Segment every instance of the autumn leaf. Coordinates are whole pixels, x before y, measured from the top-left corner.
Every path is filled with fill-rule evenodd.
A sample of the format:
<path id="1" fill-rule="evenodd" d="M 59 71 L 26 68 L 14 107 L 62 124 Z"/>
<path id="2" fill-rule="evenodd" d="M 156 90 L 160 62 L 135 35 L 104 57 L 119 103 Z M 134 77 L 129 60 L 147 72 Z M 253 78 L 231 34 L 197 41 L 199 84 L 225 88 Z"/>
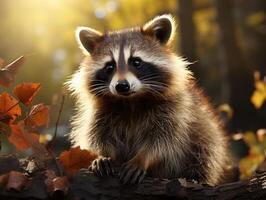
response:
<path id="1" fill-rule="evenodd" d="M 15 171 L 11 171 L 10 173 L 9 171 L 9 175 L 8 180 L 6 185 L 6 189 L 9 190 L 21 191 L 25 186 L 26 188 L 26 185 L 29 179 L 28 178 L 26 175 L 20 172 Z"/>
<path id="2" fill-rule="evenodd" d="M 54 171 L 50 170 L 46 170 L 45 173 L 46 178 L 45 183 L 47 187 L 46 187 L 49 194 L 52 195 L 56 192 L 59 191 L 63 192 L 65 196 L 67 193 L 69 188 L 69 184 L 68 179 L 66 176 L 61 177 L 57 177 Z"/>
<path id="3" fill-rule="evenodd" d="M 4 174 L 0 176 L 0 184 L 1 186 L 6 188 L 8 190 L 12 190 L 10 189 L 17 191 L 21 191 L 27 184 L 29 179 L 28 178 L 26 175 L 20 172 L 16 171 L 11 171 L 9 172 Z"/>
<path id="4" fill-rule="evenodd" d="M 266 149 L 266 129 L 258 129 L 256 133 L 257 135 L 258 141 L 262 143 L 263 144 L 265 144 L 265 151 Z"/>
<path id="5" fill-rule="evenodd" d="M 26 118 L 25 121 L 25 125 L 33 128 L 43 126 L 48 126 L 49 120 L 49 107 L 41 103 L 41 104 L 36 105 L 32 107 L 29 114 Z"/>
<path id="6" fill-rule="evenodd" d="M 24 150 L 32 147 L 34 144 L 39 143 L 39 135 L 35 133 L 30 133 L 25 130 L 24 122 L 22 121 L 18 122 L 20 123 L 10 125 L 11 131 L 11 133 L 8 139 L 18 150 Z"/>
<path id="7" fill-rule="evenodd" d="M 55 192 L 59 191 L 63 192 L 64 195 L 66 195 L 69 189 L 69 185 L 68 178 L 65 176 L 61 177 L 57 177 L 54 179 L 53 180 L 53 186 L 52 195 Z"/>
<path id="8" fill-rule="evenodd" d="M 258 141 L 256 136 L 253 132 L 247 131 L 249 132 L 245 132 L 245 135 L 244 133 L 243 138 L 247 145 L 251 146 L 250 147 L 258 144 Z"/>
<path id="9" fill-rule="evenodd" d="M 241 176 L 241 179 L 245 179 L 246 178 L 251 177 L 258 167 L 264 160 L 264 156 L 263 153 L 260 152 L 260 150 L 258 150 L 258 147 L 252 147 L 248 156 L 246 157 L 241 159 L 239 165 L 240 172 Z"/>
<path id="10" fill-rule="evenodd" d="M 57 177 L 54 171 L 49 169 L 46 169 L 44 173 L 46 177 L 45 182 L 45 183 L 47 187 L 48 192 L 52 191 L 53 189 L 53 180 Z"/>
<path id="11" fill-rule="evenodd" d="M 233 117 L 233 110 L 230 106 L 229 104 L 222 104 L 218 107 L 218 111 L 222 113 L 225 113 L 229 120 L 230 119 Z"/>
<path id="12" fill-rule="evenodd" d="M 42 144 L 46 144 L 50 141 L 52 140 L 53 136 L 50 134 L 41 134 L 39 140 L 40 143 Z"/>
<path id="13" fill-rule="evenodd" d="M 263 162 L 265 158 L 264 153 L 265 151 L 262 143 L 264 139 L 265 130 L 261 129 L 260 129 L 256 134 L 252 132 L 247 132 L 244 134 L 242 134 L 244 140 L 249 147 L 249 152 L 248 156 L 245 157 L 240 160 L 239 165 L 240 172 L 242 180 L 243 178 L 247 178 L 253 175 L 253 174 L 261 163 Z"/>
<path id="14" fill-rule="evenodd" d="M 31 103 L 34 97 L 37 93 L 40 88 L 40 83 L 23 83 L 18 85 L 14 88 L 13 92 L 21 102 L 27 106 Z"/>
<path id="15" fill-rule="evenodd" d="M 22 56 L 20 57 L 0 70 L 0 84 L 6 87 L 10 87 L 9 86 L 14 80 L 15 75 L 17 74 L 18 70 L 23 64 L 25 62 L 25 58 L 26 57 Z"/>
<path id="16" fill-rule="evenodd" d="M 255 107 L 256 108 L 258 109 L 261 108 L 261 107 L 266 99 L 266 85 L 265 87 L 265 91 L 263 90 L 258 90 L 258 89 L 254 91 L 251 97 L 251 101 Z"/>
<path id="17" fill-rule="evenodd" d="M 9 177 L 9 173 L 4 174 L 0 175 L 0 186 L 5 186 L 7 182 Z"/>
<path id="18" fill-rule="evenodd" d="M 261 80 L 260 79 L 260 73 L 257 71 L 256 70 L 254 74 L 255 84 L 255 90 L 252 95 L 250 100 L 251 100 L 256 109 L 262 108 L 261 107 L 266 100 L 266 85 L 265 81 Z"/>
<path id="19" fill-rule="evenodd" d="M 6 123 L 10 123 L 14 121 L 18 116 L 21 116 L 21 109 L 19 105 L 18 106 L 19 101 L 13 98 L 12 96 L 5 92 L 4 91 L 1 95 L 0 93 L 0 121 Z"/>
<path id="20" fill-rule="evenodd" d="M 42 163 L 52 158 L 47 149 L 45 145 L 45 144 L 40 143 L 40 135 L 36 133 L 35 133 L 26 126 L 24 121 L 19 121 L 18 123 L 10 125 L 11 133 L 8 137 L 8 140 L 15 146 L 17 150 L 25 150 L 29 148 L 31 148 L 32 151 L 35 157 L 37 162 Z"/>
<path id="21" fill-rule="evenodd" d="M 65 151 L 60 154 L 59 159 L 63 166 L 67 174 L 71 176 L 78 172 L 81 168 L 88 168 L 93 160 L 97 158 L 97 155 L 94 153 L 87 150 L 81 150 L 80 147 L 76 147 L 69 150 L 70 151 Z"/>

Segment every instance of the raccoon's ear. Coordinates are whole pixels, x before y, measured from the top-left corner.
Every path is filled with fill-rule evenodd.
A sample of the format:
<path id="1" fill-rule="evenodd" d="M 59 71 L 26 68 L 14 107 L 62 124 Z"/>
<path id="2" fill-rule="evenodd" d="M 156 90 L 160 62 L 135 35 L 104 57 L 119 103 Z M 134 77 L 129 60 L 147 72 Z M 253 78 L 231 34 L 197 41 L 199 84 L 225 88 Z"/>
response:
<path id="1" fill-rule="evenodd" d="M 103 34 L 96 30 L 86 27 L 77 27 L 76 32 L 76 38 L 79 45 L 82 50 L 85 54 L 91 54 L 94 50 L 98 43 L 102 41 L 103 39 Z"/>
<path id="2" fill-rule="evenodd" d="M 172 16 L 168 14 L 166 14 L 164 15 L 158 16 L 153 19 L 145 24 L 141 29 L 142 33 L 145 35 L 147 35 L 156 39 L 162 44 L 166 44 L 170 42 L 173 39 L 175 31 L 175 22 Z"/>

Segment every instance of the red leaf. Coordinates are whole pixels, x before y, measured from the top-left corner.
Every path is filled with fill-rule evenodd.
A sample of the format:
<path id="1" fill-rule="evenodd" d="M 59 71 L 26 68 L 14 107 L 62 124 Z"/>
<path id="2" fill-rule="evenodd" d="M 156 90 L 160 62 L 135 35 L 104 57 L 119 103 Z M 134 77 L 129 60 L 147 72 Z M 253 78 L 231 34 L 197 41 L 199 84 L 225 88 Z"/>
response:
<path id="1" fill-rule="evenodd" d="M 24 174 L 20 172 L 15 171 L 11 171 L 10 173 L 9 171 L 9 177 L 6 187 L 7 190 L 11 190 L 12 189 L 17 191 L 21 191 L 26 185 L 28 181 L 28 177 Z"/>
<path id="2" fill-rule="evenodd" d="M 45 180 L 50 179 L 48 180 L 53 180 L 56 176 L 55 172 L 52 170 L 48 169 L 46 170 L 45 171 L 45 176 L 48 178 Z"/>
<path id="3" fill-rule="evenodd" d="M 91 164 L 91 163 L 97 156 L 96 154 L 87 150 L 81 150 L 80 147 L 76 147 L 69 150 L 70 151 L 65 151 L 60 154 L 59 159 L 63 166 L 67 174 L 71 176 L 78 172 L 81 168 L 88 168 Z"/>
<path id="4" fill-rule="evenodd" d="M 19 105 L 18 104 L 19 102 L 7 93 L 6 92 L 2 92 L 4 93 L 0 94 L 0 121 L 7 123 L 11 123 L 12 122 L 19 116 L 21 116 L 21 109 Z"/>
<path id="5" fill-rule="evenodd" d="M 23 83 L 18 85 L 14 88 L 13 92 L 18 98 L 21 102 L 27 106 L 31 103 L 34 97 L 37 93 L 40 87 L 40 83 Z"/>
<path id="6" fill-rule="evenodd" d="M 25 57 L 23 56 L 20 57 L 0 70 L 0 84 L 6 87 L 8 87 L 14 80 L 14 78 L 17 73 L 18 69 L 22 66 L 25 61 Z"/>
<path id="7" fill-rule="evenodd" d="M 51 192 L 53 189 L 53 180 L 56 176 L 55 172 L 52 170 L 49 169 L 45 170 L 45 175 L 47 178 L 45 179 L 45 183 L 47 187 L 48 192 Z"/>
<path id="8" fill-rule="evenodd" d="M 37 143 L 39 143 L 39 135 L 38 135 L 35 133 L 30 133 L 25 130 L 23 121 L 18 122 L 20 123 L 10 125 L 11 131 L 11 133 L 8 139 L 18 150 L 24 150 L 29 148 L 33 146 Z"/>
<path id="9" fill-rule="evenodd" d="M 48 193 L 52 195 L 57 191 L 61 191 L 66 195 L 68 191 L 69 187 L 69 183 L 67 178 L 66 176 L 60 177 L 58 177 L 56 176 L 54 171 L 50 170 L 46 170 L 45 174 L 47 178 L 45 181 L 45 185 L 46 183 Z"/>
<path id="10" fill-rule="evenodd" d="M 30 112 L 28 116 L 26 117 L 25 121 L 25 125 L 29 126 L 33 128 L 43 126 L 48 126 L 49 122 L 49 107 L 44 105 L 45 104 L 39 104 L 32 107 Z"/>
<path id="11" fill-rule="evenodd" d="M 9 175 L 7 172 L 6 174 L 0 175 L 0 186 L 5 186 L 8 180 L 9 176 Z"/>
<path id="12" fill-rule="evenodd" d="M 21 191 L 27 184 L 29 179 L 28 178 L 26 175 L 20 172 L 15 171 L 11 171 L 7 173 L 0 176 L 0 184 L 1 186 L 7 188 L 5 189 L 10 190 L 12 189 L 17 191 Z"/>
<path id="13" fill-rule="evenodd" d="M 53 192 L 60 191 L 62 191 L 64 194 L 65 196 L 67 193 L 69 188 L 69 184 L 68 180 L 66 176 L 62 176 L 64 177 L 56 177 L 53 181 Z"/>

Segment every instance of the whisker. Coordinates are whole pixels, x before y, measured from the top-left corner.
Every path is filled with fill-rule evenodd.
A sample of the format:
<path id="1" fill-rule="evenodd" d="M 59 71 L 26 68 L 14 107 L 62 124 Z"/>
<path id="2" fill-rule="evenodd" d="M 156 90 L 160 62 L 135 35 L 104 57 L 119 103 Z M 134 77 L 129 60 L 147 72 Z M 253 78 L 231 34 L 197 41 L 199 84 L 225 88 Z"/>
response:
<path id="1" fill-rule="evenodd" d="M 92 89 L 96 88 L 107 87 L 106 85 L 94 85 L 94 87 L 90 86 L 89 88 L 93 88 Z"/>
<path id="2" fill-rule="evenodd" d="M 161 86 L 154 84 L 146 84 L 149 85 L 151 87 L 161 89 L 165 89 L 166 87 L 165 86 Z"/>
<path id="3" fill-rule="evenodd" d="M 107 86 L 104 84 L 94 84 L 89 86 L 91 88 L 92 88 L 100 86 Z"/>
<path id="4" fill-rule="evenodd" d="M 165 83 L 160 82 L 156 81 L 142 81 L 146 84 L 151 84 L 158 85 L 163 87 L 167 87 L 168 85 Z"/>
<path id="5" fill-rule="evenodd" d="M 106 86 L 100 86 L 102 87 L 93 88 L 95 89 L 90 89 L 90 92 L 100 91 L 104 89 L 108 89 L 107 88 Z"/>
<path id="6" fill-rule="evenodd" d="M 152 75 L 148 74 L 150 75 L 146 75 L 142 77 L 139 78 L 142 79 L 153 77 L 160 77 L 160 74 L 150 74 Z"/>
<path id="7" fill-rule="evenodd" d="M 105 81 L 101 80 L 92 80 L 92 82 L 93 82 L 106 83 Z"/>
<path id="8" fill-rule="evenodd" d="M 164 89 L 168 87 L 168 85 L 163 83 L 150 81 L 146 81 L 148 82 L 143 82 L 143 84 L 153 87 L 155 87 L 159 88 Z"/>
<path id="9" fill-rule="evenodd" d="M 98 91 L 93 95 L 97 96 L 101 96 L 99 95 L 105 96 L 103 95 L 107 94 L 107 91 L 105 87 L 104 89 L 102 89 Z"/>
<path id="10" fill-rule="evenodd" d="M 151 87 L 151 85 L 145 84 L 143 85 L 144 89 L 146 89 L 148 91 L 152 92 L 155 96 L 160 97 L 164 99 L 165 99 L 165 96 L 159 92 L 159 91 L 154 88 Z"/>
<path id="11" fill-rule="evenodd" d="M 153 80 L 157 78 L 160 78 L 160 76 L 150 76 L 152 77 L 147 77 L 145 78 L 141 77 L 140 80 L 142 81 L 149 80 Z"/>

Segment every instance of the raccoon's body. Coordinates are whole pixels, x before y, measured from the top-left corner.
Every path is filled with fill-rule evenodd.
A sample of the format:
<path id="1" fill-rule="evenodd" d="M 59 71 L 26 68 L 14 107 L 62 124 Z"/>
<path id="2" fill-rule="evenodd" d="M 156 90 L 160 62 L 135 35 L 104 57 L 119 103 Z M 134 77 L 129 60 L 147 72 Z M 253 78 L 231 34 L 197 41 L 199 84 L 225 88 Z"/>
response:
<path id="1" fill-rule="evenodd" d="M 82 27 L 77 30 L 77 38 L 86 56 L 79 70 L 74 75 L 70 83 L 70 88 L 77 99 L 77 112 L 73 122 L 73 129 L 70 136 L 74 146 L 95 151 L 103 157 L 99 160 L 94 162 L 94 171 L 107 174 L 111 173 L 109 163 L 105 158 L 110 158 L 115 165 L 122 166 L 121 178 L 123 182 L 140 182 L 144 175 L 163 178 L 173 178 L 182 177 L 195 180 L 213 185 L 218 183 L 223 173 L 226 157 L 225 141 L 222 130 L 208 103 L 195 85 L 193 78 L 187 67 L 189 63 L 172 53 L 169 44 L 174 32 L 174 22 L 168 14 L 156 18 L 141 27 L 102 34 L 92 29 Z"/>

